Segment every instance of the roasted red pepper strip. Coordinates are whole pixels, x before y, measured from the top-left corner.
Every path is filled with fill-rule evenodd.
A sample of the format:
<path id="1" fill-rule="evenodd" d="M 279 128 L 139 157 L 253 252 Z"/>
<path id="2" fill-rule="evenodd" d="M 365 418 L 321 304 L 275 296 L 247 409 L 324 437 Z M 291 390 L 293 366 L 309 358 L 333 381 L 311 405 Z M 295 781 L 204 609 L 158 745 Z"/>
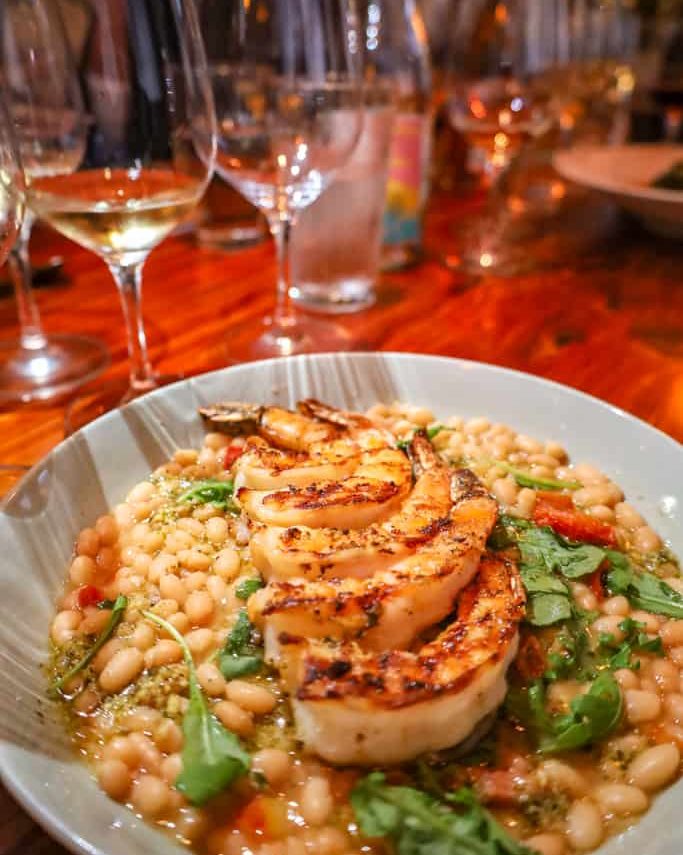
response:
<path id="1" fill-rule="evenodd" d="M 544 499 L 537 500 L 533 518 L 537 525 L 551 527 L 555 532 L 571 540 L 605 546 L 613 547 L 617 544 L 615 531 L 613 527 L 575 508 L 556 507 Z"/>
<path id="2" fill-rule="evenodd" d="M 537 502 L 547 504 L 559 509 L 564 509 L 571 510 L 575 509 L 572 496 L 567 494 L 554 491 L 537 491 Z"/>
<path id="3" fill-rule="evenodd" d="M 601 601 L 605 599 L 607 595 L 603 580 L 603 568 L 602 566 L 589 576 L 586 583 L 598 600 Z"/>
<path id="4" fill-rule="evenodd" d="M 527 682 L 539 678 L 545 673 L 547 666 L 545 653 L 538 639 L 533 634 L 525 634 L 521 640 L 519 648 L 515 662 L 515 666 L 521 677 Z"/>
<path id="5" fill-rule="evenodd" d="M 81 610 L 89 606 L 96 605 L 105 599 L 104 595 L 100 589 L 92 585 L 83 585 L 78 589 L 77 598 L 78 605 Z"/>
<path id="6" fill-rule="evenodd" d="M 224 465 L 224 469 L 230 469 L 234 463 L 246 450 L 246 446 L 233 443 L 227 446 L 225 454 Z"/>

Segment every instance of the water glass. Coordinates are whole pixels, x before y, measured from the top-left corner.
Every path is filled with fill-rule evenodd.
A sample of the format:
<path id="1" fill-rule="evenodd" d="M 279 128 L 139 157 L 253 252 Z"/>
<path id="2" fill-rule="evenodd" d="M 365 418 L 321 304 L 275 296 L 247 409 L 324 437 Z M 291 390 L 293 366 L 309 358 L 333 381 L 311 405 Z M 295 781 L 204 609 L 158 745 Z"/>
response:
<path id="1" fill-rule="evenodd" d="M 292 298 L 305 308 L 326 313 L 348 313 L 366 308 L 374 302 L 374 286 L 380 263 L 390 144 L 395 112 L 389 91 L 381 86 L 366 90 L 363 128 L 358 144 L 346 166 L 340 169 L 327 191 L 309 208 L 302 212 L 292 236 L 291 253 Z"/>

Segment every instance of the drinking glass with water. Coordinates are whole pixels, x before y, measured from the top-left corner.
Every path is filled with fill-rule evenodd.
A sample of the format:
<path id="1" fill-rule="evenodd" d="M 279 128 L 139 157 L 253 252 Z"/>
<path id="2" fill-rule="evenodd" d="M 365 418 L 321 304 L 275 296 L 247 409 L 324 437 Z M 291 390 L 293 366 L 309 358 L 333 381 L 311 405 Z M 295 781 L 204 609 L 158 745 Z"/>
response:
<path id="1" fill-rule="evenodd" d="M 380 85 L 365 89 L 364 124 L 358 144 L 348 163 L 339 171 L 330 187 L 312 206 L 301 213 L 297 226 L 293 233 L 291 250 L 292 298 L 307 308 L 330 313 L 344 313 L 366 308 L 374 302 L 374 284 L 379 268 L 381 252 L 389 154 L 395 109 L 390 88 Z"/>

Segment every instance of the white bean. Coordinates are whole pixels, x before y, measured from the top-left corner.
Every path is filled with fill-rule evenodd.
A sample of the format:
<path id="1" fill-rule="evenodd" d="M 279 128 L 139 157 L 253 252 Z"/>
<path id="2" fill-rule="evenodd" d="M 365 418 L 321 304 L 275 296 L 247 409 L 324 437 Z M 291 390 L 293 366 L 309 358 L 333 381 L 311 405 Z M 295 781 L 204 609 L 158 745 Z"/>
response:
<path id="1" fill-rule="evenodd" d="M 136 811 L 146 818 L 156 818 L 166 809 L 169 803 L 170 791 L 166 782 L 154 775 L 147 774 L 141 776 L 134 785 L 131 795 L 131 802 Z"/>
<path id="2" fill-rule="evenodd" d="M 650 672 L 659 689 L 663 692 L 668 694 L 677 692 L 680 684 L 679 670 L 672 662 L 666 659 L 655 659 L 650 666 Z"/>
<path id="3" fill-rule="evenodd" d="M 121 760 L 117 759 L 111 759 L 100 762 L 96 768 L 97 779 L 100 786 L 110 798 L 120 801 L 124 799 L 130 789 L 131 783 L 131 775 L 130 770 L 126 764 Z"/>
<path id="4" fill-rule="evenodd" d="M 271 711 L 275 706 L 277 702 L 273 694 L 265 687 L 239 680 L 232 680 L 227 685 L 225 692 L 228 700 L 232 701 L 251 713 L 259 715 L 265 714 Z"/>
<path id="5" fill-rule="evenodd" d="M 129 684 L 140 674 L 144 667 L 145 661 L 142 652 L 133 646 L 117 651 L 107 663 L 99 676 L 99 683 L 106 692 L 114 693 L 119 691 Z"/>
<path id="6" fill-rule="evenodd" d="M 683 620 L 668 620 L 659 628 L 659 633 L 664 645 L 668 647 L 675 647 L 683 645 Z"/>
<path id="7" fill-rule="evenodd" d="M 301 814 L 307 824 L 317 826 L 324 824 L 333 809 L 333 800 L 328 778 L 320 777 L 312 777 L 303 785 L 299 800 L 299 806 Z"/>
<path id="8" fill-rule="evenodd" d="M 558 760 L 550 759 L 540 764 L 538 768 L 538 774 L 540 782 L 554 790 L 566 792 L 576 797 L 585 794 L 587 787 L 587 783 L 581 774 L 570 766 Z"/>
<path id="9" fill-rule="evenodd" d="M 628 600 L 622 594 L 608 598 L 603 602 L 602 607 L 604 614 L 609 615 L 625 616 L 629 614 L 630 608 Z"/>
<path id="10" fill-rule="evenodd" d="M 624 816 L 641 813 L 647 809 L 649 801 L 645 793 L 639 787 L 627 784 L 614 783 L 600 786 L 594 789 L 593 793 L 605 814 L 609 816 L 613 815 Z"/>
<path id="11" fill-rule="evenodd" d="M 570 843 L 575 848 L 581 850 L 588 850 L 596 848 L 603 839 L 604 831 L 600 812 L 594 802 L 586 797 L 573 803 L 568 810 L 566 821 L 566 833 Z"/>
<path id="12" fill-rule="evenodd" d="M 201 686 L 209 697 L 217 697 L 223 695 L 226 689 L 226 681 L 219 669 L 213 664 L 209 662 L 205 662 L 197 667 L 197 677 Z"/>
<path id="13" fill-rule="evenodd" d="M 282 783 L 287 779 L 291 769 L 291 759 L 286 752 L 275 748 L 264 748 L 254 754 L 252 758 L 252 770 L 262 773 L 271 786 L 276 786 Z"/>
<path id="14" fill-rule="evenodd" d="M 527 847 L 541 855 L 564 855 L 565 851 L 565 844 L 561 835 L 552 833 L 542 833 L 526 839 L 524 843 Z"/>
<path id="15" fill-rule="evenodd" d="M 660 744 L 647 749 L 633 760 L 628 769 L 628 779 L 631 784 L 648 792 L 653 792 L 659 790 L 671 781 L 677 774 L 680 764 L 680 750 L 675 744 Z"/>
<path id="16" fill-rule="evenodd" d="M 632 724 L 638 724 L 643 722 L 650 721 L 658 717 L 661 711 L 661 700 L 654 692 L 632 689 L 627 689 L 624 693 L 627 719 Z"/>

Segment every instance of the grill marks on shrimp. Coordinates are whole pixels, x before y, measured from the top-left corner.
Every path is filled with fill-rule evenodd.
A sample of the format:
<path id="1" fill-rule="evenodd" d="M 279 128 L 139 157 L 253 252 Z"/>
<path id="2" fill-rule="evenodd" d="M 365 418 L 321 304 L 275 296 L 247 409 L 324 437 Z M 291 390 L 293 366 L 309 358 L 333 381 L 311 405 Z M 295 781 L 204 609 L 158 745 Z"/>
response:
<path id="1" fill-rule="evenodd" d="M 480 721 L 500 704 L 505 692 L 507 667 L 515 653 L 524 600 L 515 566 L 482 554 L 497 516 L 497 505 L 470 470 L 448 470 L 424 435 L 414 434 L 407 455 L 396 447 L 394 438 L 363 415 L 342 412 L 311 399 L 301 402 L 296 413 L 265 407 L 258 412 L 257 433 L 236 465 L 237 499 L 253 528 L 250 549 L 254 563 L 270 581 L 248 600 L 249 616 L 263 630 L 267 657 L 278 669 L 292 697 L 298 733 L 307 748 L 333 763 L 394 763 L 453 744 L 468 736 Z M 254 422 L 253 409 L 246 416 Z"/>
<path id="2" fill-rule="evenodd" d="M 389 651 L 374 655 L 344 643 L 336 647 L 322 642 L 311 643 L 303 664 L 304 675 L 296 696 L 300 701 L 327 698 L 362 697 L 371 689 L 373 705 L 392 708 L 406 706 L 447 692 L 457 692 L 476 679 L 478 669 L 489 665 L 493 667 L 505 658 L 505 652 L 516 639 L 518 624 L 523 617 L 525 600 L 522 583 L 515 566 L 510 562 L 486 555 L 474 580 L 460 593 L 457 619 L 433 641 L 417 652 L 403 651 Z"/>

